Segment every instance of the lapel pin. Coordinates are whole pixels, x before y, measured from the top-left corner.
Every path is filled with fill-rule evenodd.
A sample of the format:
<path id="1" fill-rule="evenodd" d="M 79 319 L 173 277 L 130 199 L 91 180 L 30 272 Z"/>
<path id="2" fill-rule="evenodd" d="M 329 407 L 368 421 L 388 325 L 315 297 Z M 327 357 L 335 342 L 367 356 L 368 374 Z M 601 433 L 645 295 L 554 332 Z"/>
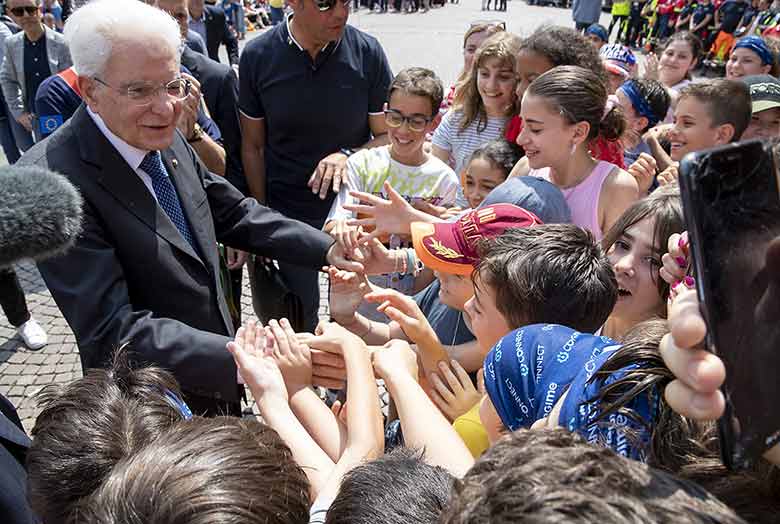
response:
<path id="1" fill-rule="evenodd" d="M 176 159 L 172 159 L 171 162 L 172 166 L 174 169 L 178 167 L 178 161 Z"/>

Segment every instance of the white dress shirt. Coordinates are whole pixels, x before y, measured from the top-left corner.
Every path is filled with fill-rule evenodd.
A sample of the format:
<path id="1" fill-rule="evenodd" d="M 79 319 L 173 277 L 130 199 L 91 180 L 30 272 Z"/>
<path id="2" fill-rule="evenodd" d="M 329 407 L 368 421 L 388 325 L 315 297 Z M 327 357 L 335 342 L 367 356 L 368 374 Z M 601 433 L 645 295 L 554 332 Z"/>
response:
<path id="1" fill-rule="evenodd" d="M 139 177 L 155 200 L 157 201 L 151 178 L 148 174 L 139 167 L 144 158 L 149 152 L 135 147 L 127 143 L 112 132 L 99 115 L 95 113 L 87 106 L 87 112 L 99 129 L 114 147 L 131 168 Z"/>

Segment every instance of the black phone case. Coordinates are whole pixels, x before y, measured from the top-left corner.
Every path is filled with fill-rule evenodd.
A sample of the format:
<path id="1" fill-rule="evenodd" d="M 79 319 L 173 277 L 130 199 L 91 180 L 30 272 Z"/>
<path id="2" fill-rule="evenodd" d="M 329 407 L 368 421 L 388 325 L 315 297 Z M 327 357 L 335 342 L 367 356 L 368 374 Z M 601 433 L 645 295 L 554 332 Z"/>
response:
<path id="1" fill-rule="evenodd" d="M 733 144 L 710 150 L 687 155 L 681 162 L 679 181 L 686 225 L 688 229 L 697 291 L 702 315 L 707 326 L 706 346 L 708 350 L 720 355 L 729 369 L 729 360 L 737 360 L 719 350 L 715 323 L 710 314 L 714 295 L 709 283 L 711 278 L 702 278 L 707 269 L 702 240 L 704 236 L 701 212 L 705 207 L 717 205 L 705 196 L 706 190 L 700 183 L 700 179 L 711 167 L 711 163 L 733 156 L 746 163 L 755 161 L 759 155 L 771 155 L 771 151 L 759 141 L 751 141 L 740 144 Z M 758 431 L 754 432 L 755 426 L 740 429 L 740 423 L 730 391 L 734 387 L 733 378 L 727 374 L 727 379 L 722 388 L 726 403 L 724 415 L 718 420 L 718 427 L 722 460 L 729 469 L 734 470 L 749 467 L 758 457 L 756 439 Z M 740 349 L 727 348 L 732 352 Z"/>

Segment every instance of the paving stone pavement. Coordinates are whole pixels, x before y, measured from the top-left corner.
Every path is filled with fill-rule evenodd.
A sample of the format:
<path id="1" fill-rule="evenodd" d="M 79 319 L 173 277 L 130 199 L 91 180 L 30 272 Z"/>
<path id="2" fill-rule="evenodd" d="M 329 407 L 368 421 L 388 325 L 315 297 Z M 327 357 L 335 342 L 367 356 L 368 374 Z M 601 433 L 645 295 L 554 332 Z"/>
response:
<path id="1" fill-rule="evenodd" d="M 60 312 L 34 264 L 27 262 L 16 265 L 17 274 L 25 292 L 28 306 L 32 316 L 37 320 L 48 334 L 49 342 L 44 348 L 34 351 L 27 349 L 0 309 L 0 362 L 0 392 L 8 398 L 17 409 L 24 426 L 29 435 L 38 412 L 36 396 L 47 384 L 66 384 L 82 376 L 82 370 L 74 335 Z M 245 270 L 241 301 L 243 319 L 253 317 L 251 293 Z M 327 281 L 321 278 L 320 318 L 327 318 Z M 256 412 L 253 401 L 250 406 Z"/>

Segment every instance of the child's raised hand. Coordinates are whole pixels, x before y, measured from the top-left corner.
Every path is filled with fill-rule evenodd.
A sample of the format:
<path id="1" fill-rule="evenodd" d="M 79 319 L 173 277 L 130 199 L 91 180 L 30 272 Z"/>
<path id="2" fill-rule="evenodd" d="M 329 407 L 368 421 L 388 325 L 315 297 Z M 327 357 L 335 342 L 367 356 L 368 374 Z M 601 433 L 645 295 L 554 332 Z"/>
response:
<path id="1" fill-rule="evenodd" d="M 338 355 L 343 355 L 345 359 L 351 353 L 358 351 L 366 352 L 366 347 L 363 341 L 358 337 L 335 322 L 321 321 L 317 327 L 313 336 L 302 334 L 298 336 L 298 340 L 304 343 L 313 350 L 317 350 Z"/>
<path id="2" fill-rule="evenodd" d="M 660 124 L 647 130 L 643 136 L 643 139 L 647 141 L 653 141 L 657 142 L 666 139 L 668 135 L 672 130 L 675 126 L 672 124 Z"/>
<path id="3" fill-rule="evenodd" d="M 288 393 L 280 370 L 272 354 L 273 350 L 269 346 L 266 340 L 264 327 L 254 321 L 248 321 L 244 327 L 240 328 L 235 340 L 227 343 L 227 349 L 233 357 L 239 373 L 249 387 L 258 403 L 269 402 L 288 402 Z"/>
<path id="4" fill-rule="evenodd" d="M 388 200 L 364 192 L 350 191 L 351 196 L 358 199 L 361 203 L 357 205 L 345 205 L 344 209 L 351 211 L 359 215 L 365 215 L 370 218 L 348 220 L 348 225 L 356 227 L 361 226 L 366 227 L 371 226 L 375 228 L 373 232 L 364 237 L 364 241 L 390 234 L 410 234 L 410 225 L 414 212 L 413 207 L 396 191 L 392 187 L 389 182 L 385 182 L 384 189 L 389 198 Z"/>
<path id="5" fill-rule="evenodd" d="M 378 238 L 371 238 L 366 234 L 362 234 L 358 239 L 361 248 L 365 259 L 363 263 L 365 269 L 364 274 L 371 275 L 385 274 L 399 271 L 401 267 L 400 258 L 404 256 L 403 252 L 399 250 L 388 250 Z"/>
<path id="6" fill-rule="evenodd" d="M 346 219 L 333 220 L 333 225 L 330 231 L 330 235 L 342 246 L 343 251 L 349 255 L 354 260 L 363 261 L 364 257 L 358 245 L 358 237 L 362 232 L 362 228 L 358 227 L 349 226 Z"/>
<path id="7" fill-rule="evenodd" d="M 381 303 L 376 310 L 383 313 L 390 319 L 398 323 L 408 338 L 414 342 L 422 340 L 430 331 L 430 326 L 425 316 L 415 301 L 410 297 L 391 289 L 385 289 L 370 292 L 364 298 L 369 302 Z"/>
<path id="8" fill-rule="evenodd" d="M 344 388 L 346 381 L 346 365 L 343 356 L 314 349 L 310 350 L 313 365 L 312 372 L 312 381 L 313 385 L 339 390 Z"/>
<path id="9" fill-rule="evenodd" d="M 432 400 L 447 417 L 452 421 L 469 411 L 482 398 L 482 394 L 475 388 L 468 374 L 455 359 L 448 363 L 442 360 L 438 364 L 438 373 L 429 373 L 429 381 L 434 387 L 429 393 Z"/>
<path id="10" fill-rule="evenodd" d="M 443 220 L 448 220 L 451 218 L 456 217 L 463 213 L 464 209 L 458 206 L 447 208 L 438 216 Z"/>
<path id="11" fill-rule="evenodd" d="M 275 341 L 273 356 L 277 363 L 284 379 L 288 393 L 292 394 L 311 385 L 312 381 L 312 359 L 308 346 L 299 342 L 288 320 L 284 318 L 278 322 L 274 320 L 270 320 L 266 329 Z"/>
<path id="12" fill-rule="evenodd" d="M 332 412 L 342 424 L 347 425 L 347 406 L 346 402 L 342 404 L 341 400 L 336 400 L 331 407 Z"/>
<path id="13" fill-rule="evenodd" d="M 690 256 L 688 235 L 687 231 L 680 234 L 672 234 L 669 238 L 667 244 L 667 253 L 662 255 L 662 266 L 659 272 L 660 276 L 671 286 L 675 286 L 686 276 L 686 272 L 689 265 Z"/>
<path id="14" fill-rule="evenodd" d="M 370 287 L 364 275 L 360 275 L 356 273 L 339 269 L 331 265 L 327 270 L 330 280 L 329 306 L 331 317 L 337 322 L 348 324 L 354 321 L 354 317 L 355 313 L 362 302 L 365 294 L 370 291 Z"/>
<path id="15" fill-rule="evenodd" d="M 641 153 L 637 160 L 629 166 L 628 171 L 636 180 L 639 187 L 640 195 L 646 195 L 649 191 L 654 179 L 656 172 L 657 164 L 653 156 L 646 153 Z"/>
<path id="16" fill-rule="evenodd" d="M 408 375 L 417 380 L 418 374 L 417 355 L 412 349 L 408 342 L 395 339 L 386 343 L 383 348 L 372 353 L 372 362 L 375 374 L 382 379 L 387 380 L 394 376 L 403 375 Z"/>
<path id="17" fill-rule="evenodd" d="M 672 185 L 677 183 L 679 177 L 679 173 L 677 165 L 671 165 L 663 171 L 659 173 L 657 178 L 660 186 Z"/>
<path id="18" fill-rule="evenodd" d="M 431 203 L 424 200 L 420 200 L 412 203 L 412 205 L 414 208 L 425 213 L 436 217 L 440 217 L 443 213 L 447 211 L 447 208 L 443 206 L 437 206 Z"/>
<path id="19" fill-rule="evenodd" d="M 684 416 L 697 420 L 715 420 L 722 415 L 725 405 L 724 397 L 719 388 L 725 380 L 725 367 L 721 359 L 704 349 L 703 340 L 706 333 L 706 327 L 700 311 L 696 291 L 691 289 L 681 291 L 672 304 L 669 315 L 669 323 L 670 333 L 664 336 L 659 347 L 661 355 L 666 365 L 676 378 L 667 385 L 664 394 L 666 400 L 672 409 Z"/>

